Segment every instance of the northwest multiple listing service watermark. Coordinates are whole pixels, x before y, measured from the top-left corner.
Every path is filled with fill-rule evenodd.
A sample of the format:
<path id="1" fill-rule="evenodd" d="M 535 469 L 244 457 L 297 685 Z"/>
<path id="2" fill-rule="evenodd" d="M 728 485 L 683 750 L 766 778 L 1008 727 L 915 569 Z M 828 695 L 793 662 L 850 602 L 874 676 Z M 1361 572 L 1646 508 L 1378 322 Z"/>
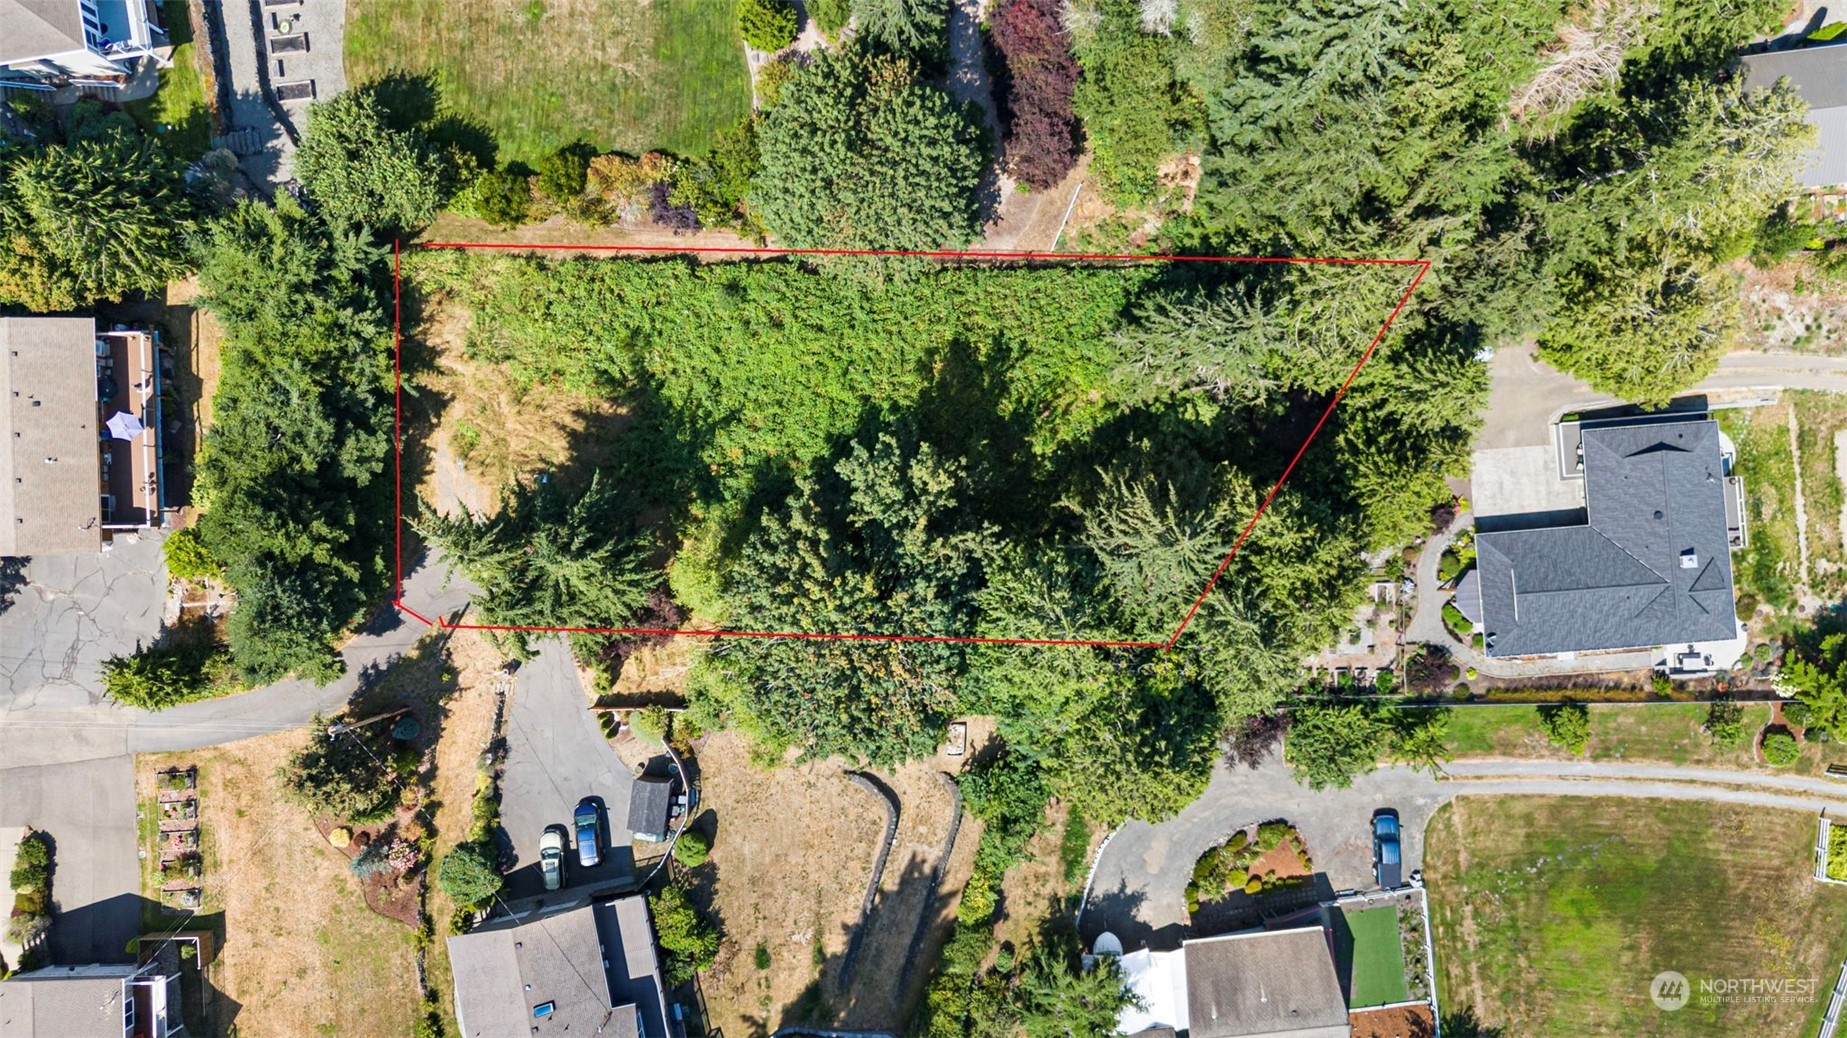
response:
<path id="1" fill-rule="evenodd" d="M 1705 1006 L 1780 1003 L 1813 1003 L 1818 999 L 1819 981 L 1812 978 L 1777 977 L 1733 978 L 1704 978 L 1692 983 L 1681 973 L 1672 970 L 1659 973 L 1649 985 L 1650 998 L 1659 1009 L 1670 1012 L 1679 1010 L 1691 1003 Z"/>

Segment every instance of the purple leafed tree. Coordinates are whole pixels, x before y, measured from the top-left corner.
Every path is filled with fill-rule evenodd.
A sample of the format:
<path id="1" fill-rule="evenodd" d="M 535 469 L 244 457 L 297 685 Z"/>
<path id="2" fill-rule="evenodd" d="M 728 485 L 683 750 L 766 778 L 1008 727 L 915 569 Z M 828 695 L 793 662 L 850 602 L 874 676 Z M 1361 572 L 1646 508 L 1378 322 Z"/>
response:
<path id="1" fill-rule="evenodd" d="M 999 102 L 1007 128 L 1003 150 L 1006 166 L 1014 177 L 1040 191 L 1056 184 L 1074 167 L 1078 152 L 1077 128 L 1071 102 L 1080 71 L 1059 17 L 1060 0 L 1005 0 L 992 18 L 992 40 L 1005 62 L 1006 70 L 1000 81 Z"/>

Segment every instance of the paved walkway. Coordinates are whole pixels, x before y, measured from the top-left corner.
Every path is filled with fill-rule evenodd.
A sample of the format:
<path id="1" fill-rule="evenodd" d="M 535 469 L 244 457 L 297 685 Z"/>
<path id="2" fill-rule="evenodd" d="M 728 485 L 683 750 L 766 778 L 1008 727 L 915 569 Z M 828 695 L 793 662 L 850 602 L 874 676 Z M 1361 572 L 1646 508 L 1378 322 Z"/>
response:
<path id="1" fill-rule="evenodd" d="M 1350 789 L 1314 793 L 1296 783 L 1283 763 L 1274 755 L 1258 769 L 1234 769 L 1220 762 L 1205 793 L 1173 818 L 1156 825 L 1132 820 L 1121 827 L 1099 855 L 1081 929 L 1087 942 L 1107 928 L 1128 946 L 1175 947 L 1185 932 L 1184 892 L 1197 857 L 1238 829 L 1270 819 L 1285 818 L 1304 834 L 1317 867 L 1335 890 L 1372 887 L 1370 821 L 1374 810 L 1390 806 L 1400 813 L 1406 874 L 1421 867 L 1424 829 L 1435 810 L 1456 795 L 1607 796 L 1688 799 L 1815 812 L 1847 810 L 1847 782 L 1788 775 L 1659 765 L 1570 761 L 1467 760 L 1450 763 L 1441 778 L 1395 765 L 1358 778 Z"/>

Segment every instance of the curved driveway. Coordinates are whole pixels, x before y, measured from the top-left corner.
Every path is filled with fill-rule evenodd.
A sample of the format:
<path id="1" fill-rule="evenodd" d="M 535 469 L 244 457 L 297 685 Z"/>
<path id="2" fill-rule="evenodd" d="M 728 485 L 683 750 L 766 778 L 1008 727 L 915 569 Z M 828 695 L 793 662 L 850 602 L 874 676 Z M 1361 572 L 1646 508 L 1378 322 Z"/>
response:
<path id="1" fill-rule="evenodd" d="M 1583 761 L 1471 760 L 1452 762 L 1441 778 L 1395 765 L 1358 778 L 1350 789 L 1314 792 L 1295 783 L 1287 767 L 1274 755 L 1258 769 L 1235 769 L 1219 764 L 1206 791 L 1174 818 L 1156 825 L 1132 820 L 1119 829 L 1099 855 L 1081 926 L 1086 941 L 1105 929 L 1116 933 L 1128 946 L 1176 947 L 1185 930 L 1184 893 L 1196 858 L 1236 830 L 1267 819 L 1287 819 L 1304 834 L 1317 869 L 1335 890 L 1371 888 L 1370 818 L 1375 810 L 1388 807 L 1400 812 L 1407 872 L 1421 867 L 1424 830 L 1435 809 L 1457 795 L 1610 796 L 1698 800 L 1807 811 L 1847 810 L 1847 782 L 1774 773 Z"/>

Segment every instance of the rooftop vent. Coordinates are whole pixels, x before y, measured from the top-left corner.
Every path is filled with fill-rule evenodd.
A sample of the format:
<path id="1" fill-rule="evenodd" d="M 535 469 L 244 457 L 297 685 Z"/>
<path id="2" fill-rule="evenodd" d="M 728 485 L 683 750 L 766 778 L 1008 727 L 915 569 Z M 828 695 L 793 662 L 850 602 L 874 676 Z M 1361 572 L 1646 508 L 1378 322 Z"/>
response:
<path id="1" fill-rule="evenodd" d="M 1696 549 L 1689 549 L 1684 551 L 1680 555 L 1680 568 L 1685 569 L 1696 569 L 1700 563 Z"/>

